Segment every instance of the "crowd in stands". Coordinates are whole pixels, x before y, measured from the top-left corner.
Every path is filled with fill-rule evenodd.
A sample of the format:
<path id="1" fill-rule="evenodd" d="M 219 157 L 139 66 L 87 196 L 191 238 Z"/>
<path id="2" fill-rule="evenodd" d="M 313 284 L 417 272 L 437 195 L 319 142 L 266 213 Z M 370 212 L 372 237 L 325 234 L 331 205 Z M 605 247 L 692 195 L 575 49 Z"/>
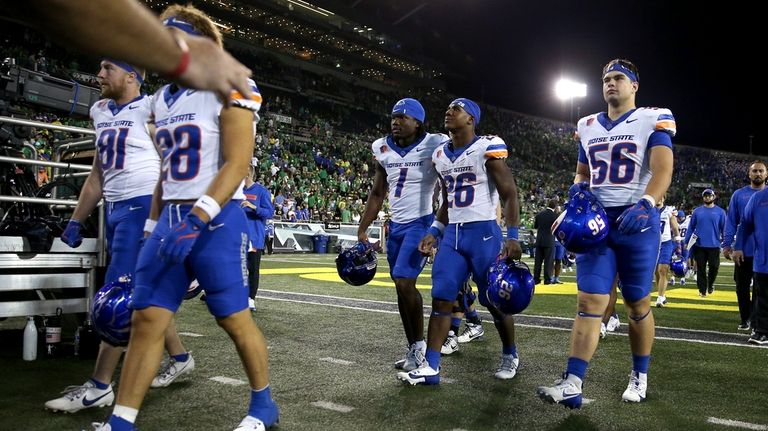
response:
<path id="1" fill-rule="evenodd" d="M 357 78 L 342 79 L 337 73 L 324 75 L 287 66 L 276 57 L 267 56 L 256 58 L 254 54 L 241 50 L 234 53 L 246 64 L 252 67 L 264 99 L 257 130 L 254 156 L 259 181 L 269 189 L 275 200 L 276 218 L 293 221 L 301 220 L 355 222 L 360 219 L 375 172 L 370 147 L 372 141 L 386 134 L 389 128 L 389 111 L 396 100 L 406 96 L 419 98 L 428 112 L 427 131 L 442 132 L 442 121 L 447 104 L 455 97 L 435 89 L 381 92 L 356 84 Z M 516 178 L 522 209 L 522 225 L 531 227 L 535 216 L 550 198 L 564 198 L 573 178 L 577 154 L 573 124 L 534 117 L 483 104 L 483 115 L 479 132 L 501 136 L 506 141 L 509 151 L 508 163 Z M 673 181 L 667 202 L 689 210 L 699 204 L 698 189 L 690 183 L 709 183 L 719 191 L 721 206 L 726 206 L 731 192 L 745 184 L 747 169 L 752 157 L 676 145 Z M 93 60 L 83 60 L 71 53 L 52 47 L 33 32 L 25 29 L 17 32 L 2 32 L 4 42 L 0 55 L 12 58 L 21 66 L 70 79 L 80 76 L 77 72 L 81 63 L 97 68 Z M 49 159 L 58 143 L 71 137 L 66 134 L 44 130 L 32 130 L 29 140 L 37 150 L 39 157 Z M 88 119 L 72 119 L 27 106 L 18 107 L 24 117 L 48 123 L 89 127 Z M 156 76 L 150 76 L 143 90 L 152 94 L 163 82 Z M 388 211 L 386 205 L 380 216 L 385 219 Z M 41 181 L 47 180 L 48 175 L 40 175 Z M 32 157 L 28 149 L 24 156 Z"/>

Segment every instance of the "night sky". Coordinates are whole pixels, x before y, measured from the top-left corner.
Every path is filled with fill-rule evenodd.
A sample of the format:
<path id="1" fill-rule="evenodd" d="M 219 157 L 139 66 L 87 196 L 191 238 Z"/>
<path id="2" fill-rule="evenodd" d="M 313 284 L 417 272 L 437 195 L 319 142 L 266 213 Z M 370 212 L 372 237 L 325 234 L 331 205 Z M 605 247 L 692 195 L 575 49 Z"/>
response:
<path id="1" fill-rule="evenodd" d="M 657 106 L 672 109 L 679 129 L 675 143 L 749 153 L 749 136 L 753 135 L 753 151 L 758 154 L 767 154 L 764 131 L 757 129 L 755 106 L 766 95 L 765 72 L 754 64 L 766 47 L 757 40 L 765 37 L 753 5 L 737 2 L 721 3 L 718 9 L 705 9 L 697 2 L 622 1 L 588 0 L 575 1 L 453 0 L 316 0 L 314 4 L 329 8 L 377 30 L 395 35 L 405 46 L 409 46 L 449 67 L 457 76 L 449 80 L 449 90 L 465 96 L 528 114 L 565 120 L 571 116 L 569 104 L 564 104 L 554 97 L 554 82 L 561 76 L 588 84 L 588 97 L 574 102 L 573 116 L 606 110 L 601 91 L 601 67 L 612 58 L 628 58 L 640 68 L 640 87 L 636 101 L 638 106 Z M 420 9 L 396 25 L 392 24 L 415 8 Z M 705 19 L 694 19 L 694 15 L 705 15 Z M 754 52 L 746 57 L 737 53 Z"/>

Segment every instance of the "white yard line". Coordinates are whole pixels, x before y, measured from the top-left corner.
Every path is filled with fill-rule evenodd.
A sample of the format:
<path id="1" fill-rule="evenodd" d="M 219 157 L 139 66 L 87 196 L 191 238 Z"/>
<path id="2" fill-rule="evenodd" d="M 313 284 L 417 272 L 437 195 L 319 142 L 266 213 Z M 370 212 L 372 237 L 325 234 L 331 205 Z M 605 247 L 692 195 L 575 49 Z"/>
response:
<path id="1" fill-rule="evenodd" d="M 706 422 L 710 423 L 730 427 L 742 428 L 744 429 L 755 430 L 768 430 L 768 426 L 740 421 L 735 420 L 723 419 L 713 417 L 709 417 Z"/>
<path id="2" fill-rule="evenodd" d="M 342 413 L 348 413 L 354 410 L 354 407 L 338 404 L 328 401 L 316 401 L 311 403 L 313 406 L 325 409 Z"/>
<path id="3" fill-rule="evenodd" d="M 215 381 L 221 383 L 234 386 L 238 386 L 247 384 L 247 382 L 237 379 L 227 377 L 223 376 L 214 376 L 216 377 L 211 377 L 209 380 Z"/>
<path id="4" fill-rule="evenodd" d="M 326 357 L 324 358 L 320 358 L 319 361 L 327 362 L 329 363 L 341 365 L 346 365 L 346 366 L 354 364 L 354 362 L 330 357 Z"/>

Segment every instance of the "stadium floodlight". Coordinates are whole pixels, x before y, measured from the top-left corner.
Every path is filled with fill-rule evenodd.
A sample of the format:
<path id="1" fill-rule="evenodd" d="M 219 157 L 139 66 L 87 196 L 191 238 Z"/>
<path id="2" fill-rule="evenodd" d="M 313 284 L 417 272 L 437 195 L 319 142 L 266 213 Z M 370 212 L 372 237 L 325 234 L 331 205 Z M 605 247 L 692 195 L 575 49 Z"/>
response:
<path id="1" fill-rule="evenodd" d="M 555 83 L 555 93 L 558 98 L 564 101 L 571 100 L 574 98 L 586 97 L 587 93 L 587 85 L 582 83 L 578 83 L 566 78 L 562 78 Z"/>
<path id="2" fill-rule="evenodd" d="M 587 96 L 587 85 L 583 83 L 578 83 L 566 78 L 562 78 L 555 83 L 555 95 L 563 102 L 570 101 L 570 122 L 573 122 L 573 102 L 574 98 L 582 98 Z M 580 106 L 576 109 L 580 110 Z"/>

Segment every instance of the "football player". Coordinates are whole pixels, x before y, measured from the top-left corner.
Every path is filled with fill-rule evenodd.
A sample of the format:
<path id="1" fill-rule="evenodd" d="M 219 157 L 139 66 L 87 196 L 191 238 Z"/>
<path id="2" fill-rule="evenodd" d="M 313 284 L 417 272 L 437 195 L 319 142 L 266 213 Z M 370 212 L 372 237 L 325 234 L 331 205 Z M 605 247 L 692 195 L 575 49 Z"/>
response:
<path id="1" fill-rule="evenodd" d="M 91 107 L 90 113 L 96 132 L 96 149 L 92 169 L 83 186 L 75 209 L 61 240 L 71 247 L 79 247 L 83 239 L 81 226 L 103 198 L 106 218 L 106 241 L 111 259 L 105 278 L 105 283 L 116 281 L 120 276 L 134 273 L 142 237 L 144 223 L 149 213 L 152 195 L 160 170 L 160 158 L 147 126 L 151 113 L 152 97 L 141 94 L 140 89 L 143 82 L 143 71 L 126 63 L 114 60 L 102 60 L 97 78 L 104 98 Z M 124 349 L 102 341 L 93 373 L 89 381 L 79 386 L 70 386 L 63 392 L 63 396 L 46 402 L 46 409 L 71 413 L 87 408 L 112 405 L 114 398 L 112 378 Z M 167 386 L 180 375 L 194 370 L 194 360 L 184 348 L 174 328 L 171 324 L 165 334 L 165 344 L 171 358 L 151 383 L 153 387 Z"/>
<path id="2" fill-rule="evenodd" d="M 681 209 L 676 212 L 676 219 L 678 223 L 679 237 L 681 238 L 681 246 L 680 256 L 683 261 L 687 263 L 688 267 L 691 268 L 692 263 L 689 257 L 689 251 L 685 244 L 682 241 L 685 237 L 689 224 L 690 217 L 685 215 L 685 211 Z M 674 274 L 670 277 L 670 284 L 675 286 L 676 282 Z M 680 277 L 680 285 L 686 285 L 686 276 Z"/>
<path id="3" fill-rule="evenodd" d="M 477 296 L 473 290 L 469 278 L 464 282 L 453 307 L 453 311 L 448 335 L 441 349 L 441 355 L 449 355 L 454 353 L 459 350 L 459 344 L 468 343 L 477 339 L 482 340 L 484 337 L 484 330 L 481 319 L 478 314 L 475 303 Z M 462 319 L 466 317 L 466 321 L 464 331 L 459 332 Z"/>
<path id="4" fill-rule="evenodd" d="M 433 222 L 433 191 L 438 178 L 431 160 L 431 155 L 436 147 L 447 139 L 445 135 L 427 133 L 424 128 L 425 110 L 416 99 L 404 98 L 394 104 L 391 114 L 391 135 L 376 140 L 371 146 L 375 162 L 375 173 L 372 187 L 358 229 L 358 241 L 368 242 L 367 230 L 371 223 L 376 219 L 386 197 L 389 201 L 391 218 L 389 234 L 387 238 L 387 259 L 390 266 L 390 275 L 395 284 L 398 301 L 398 307 L 409 348 L 405 357 L 394 364 L 397 369 L 409 371 L 422 366 L 427 345 L 424 340 L 423 317 L 423 298 L 416 288 L 416 281 L 426 262 L 418 248 L 419 242 Z"/>
<path id="5" fill-rule="evenodd" d="M 674 207 L 664 205 L 664 196 L 655 207 L 660 211 L 661 234 L 661 243 L 658 256 L 655 274 L 657 287 L 657 292 L 656 307 L 663 307 L 668 303 L 665 295 L 669 279 L 671 262 L 673 253 L 678 254 L 682 254 L 682 238 L 679 233 L 679 227 L 675 215 L 676 211 Z"/>
<path id="6" fill-rule="evenodd" d="M 452 138 L 438 147 L 432 156 L 432 160 L 441 179 L 442 202 L 437 214 L 437 219 L 419 245 L 420 252 L 427 254 L 441 235 L 440 245 L 433 265 L 432 278 L 432 312 L 429 320 L 428 341 L 425 366 L 410 372 L 399 372 L 396 378 L 412 385 L 435 385 L 440 383 L 440 351 L 449 330 L 453 305 L 464 280 L 471 274 L 478 289 L 479 300 L 492 314 L 502 342 L 501 363 L 495 374 L 496 378 L 505 380 L 515 377 L 519 362 L 515 341 L 513 316 L 505 315 L 490 304 L 486 294 L 488 286 L 487 272 L 498 258 L 520 259 L 522 252 L 518 239 L 519 211 L 515 180 L 506 164 L 507 146 L 503 140 L 494 136 L 477 136 L 475 131 L 481 117 L 480 107 L 473 101 L 462 97 L 451 102 L 445 114 L 445 126 Z M 503 240 L 496 213 L 500 195 L 504 202 L 505 219 L 507 224 L 507 240 Z"/>
<path id="7" fill-rule="evenodd" d="M 278 409 L 270 394 L 266 342 L 261 332 L 255 325 L 248 307 L 248 285 L 246 263 L 248 232 L 246 217 L 240 206 L 243 184 L 253 152 L 255 126 L 261 97 L 255 84 L 251 81 L 252 98 L 233 92 L 229 104 L 222 104 L 214 92 L 192 90 L 172 85 L 163 86 L 157 93 L 152 104 L 157 133 L 156 140 L 163 152 L 160 177 L 145 230 L 151 233 L 141 251 L 136 271 L 136 284 L 133 297 L 133 325 L 116 404 L 108 423 L 97 428 L 115 431 L 134 430 L 134 424 L 152 377 L 160 362 L 163 332 L 178 309 L 191 280 L 195 278 L 206 292 L 206 305 L 235 344 L 249 380 L 251 400 L 247 415 L 236 429 L 240 431 L 266 429 L 278 421 Z M 211 19 L 194 7 L 173 5 L 162 11 L 161 18 L 171 31 L 198 34 L 222 46 L 221 34 Z"/>
<path id="8" fill-rule="evenodd" d="M 756 193 L 764 189 L 767 172 L 765 163 L 757 159 L 749 166 L 749 174 L 750 184 L 735 191 L 732 196 L 728 207 L 725 231 L 723 235 L 723 255 L 729 259 L 732 251 L 732 245 L 736 230 L 739 225 L 744 210 L 750 198 Z M 741 321 L 738 330 L 750 330 L 750 317 L 753 307 L 753 301 L 750 297 L 750 286 L 753 276 L 754 238 L 745 239 L 744 258 L 743 263 L 736 265 L 734 269 L 734 280 L 736 284 L 736 290 Z"/>
<path id="9" fill-rule="evenodd" d="M 586 116 L 578 121 L 577 136 L 580 140 L 578 161 L 573 185 L 570 192 L 571 198 L 587 188 L 597 197 L 608 215 L 610 230 L 607 241 L 577 256 L 578 310 L 571 333 L 569 357 L 564 375 L 554 386 L 536 388 L 537 395 L 544 401 L 563 404 L 571 408 L 580 408 L 582 403 L 582 383 L 598 342 L 600 322 L 607 305 L 615 276 L 618 275 L 629 318 L 629 332 L 632 355 L 632 369 L 628 386 L 622 395 L 624 402 L 640 402 L 646 398 L 648 369 L 655 328 L 650 302 L 653 277 L 660 241 L 660 224 L 655 205 L 666 192 L 671 180 L 673 166 L 672 137 L 676 130 L 674 117 L 667 108 L 635 108 L 635 97 L 639 87 L 639 74 L 636 66 L 627 60 L 616 59 L 609 62 L 602 70 L 602 88 L 608 111 Z"/>

